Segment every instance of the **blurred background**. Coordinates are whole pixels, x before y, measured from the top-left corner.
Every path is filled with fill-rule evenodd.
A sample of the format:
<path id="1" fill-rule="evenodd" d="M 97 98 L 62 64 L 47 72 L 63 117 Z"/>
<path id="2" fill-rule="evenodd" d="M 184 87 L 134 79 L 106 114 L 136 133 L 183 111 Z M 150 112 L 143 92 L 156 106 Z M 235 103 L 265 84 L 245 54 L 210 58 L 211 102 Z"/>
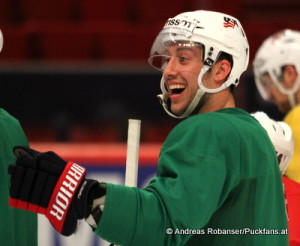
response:
<path id="1" fill-rule="evenodd" d="M 203 9 L 224 12 L 237 17 L 241 22 L 248 37 L 250 48 L 250 61 L 248 69 L 243 75 L 235 93 L 238 106 L 249 112 L 262 110 L 278 121 L 283 117 L 274 105 L 264 102 L 258 94 L 255 86 L 252 69 L 254 55 L 261 42 L 270 35 L 284 28 L 300 29 L 300 0 L 294 0 L 171 0 L 110 0 L 0 0 L 0 27 L 4 36 L 4 46 L 0 56 L 0 107 L 6 109 L 21 122 L 32 147 L 40 151 L 53 150 L 67 160 L 72 160 L 86 167 L 90 176 L 98 180 L 123 184 L 125 168 L 128 118 L 142 119 L 138 187 L 144 187 L 155 174 L 161 144 L 169 132 L 179 121 L 171 118 L 164 112 L 156 97 L 160 92 L 159 86 L 161 75 L 147 64 L 148 55 L 153 41 L 167 19 L 185 11 Z M 47 246 L 108 245 L 105 241 L 94 235 L 87 225 L 83 226 L 77 234 L 68 238 L 60 237 L 43 217 L 39 217 L 39 245 Z"/>
<path id="2" fill-rule="evenodd" d="M 115 1 L 93 0 L 53 0 L 49 1 L 31 0 L 0 0 L 0 27 L 4 36 L 4 46 L 0 56 L 0 105 L 21 121 L 30 141 L 65 142 L 113 142 L 126 140 L 127 122 L 128 118 L 138 118 L 142 120 L 142 142 L 162 142 L 169 130 L 179 122 L 166 115 L 156 99 L 159 89 L 160 73 L 155 71 L 146 63 L 151 45 L 167 18 L 172 17 L 181 12 L 198 9 L 214 10 L 230 14 L 238 18 L 244 26 L 250 45 L 250 64 L 236 91 L 238 106 L 248 111 L 263 110 L 276 119 L 283 118 L 274 105 L 264 103 L 257 93 L 254 83 L 252 69 L 252 60 L 257 49 L 263 40 L 271 34 L 285 28 L 300 29 L 300 0 L 226 0 L 171 0 L 123 0 Z"/>

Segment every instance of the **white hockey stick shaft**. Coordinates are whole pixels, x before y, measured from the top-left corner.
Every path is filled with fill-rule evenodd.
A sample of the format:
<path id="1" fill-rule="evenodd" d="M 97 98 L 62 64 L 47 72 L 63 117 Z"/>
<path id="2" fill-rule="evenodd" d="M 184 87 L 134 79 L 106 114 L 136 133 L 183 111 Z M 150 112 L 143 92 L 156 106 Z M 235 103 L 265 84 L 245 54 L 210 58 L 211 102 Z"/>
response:
<path id="1" fill-rule="evenodd" d="M 129 119 L 128 122 L 128 126 L 127 147 L 126 162 L 125 181 L 125 185 L 131 187 L 137 187 L 138 169 L 139 152 L 140 140 L 140 136 L 141 120 L 133 119 Z M 112 243 L 108 246 L 117 246 Z M 98 200 L 99 202 L 101 198 L 99 198 Z"/>
<path id="2" fill-rule="evenodd" d="M 140 134 L 141 120 L 133 119 L 129 119 L 128 124 L 127 148 L 126 164 L 125 181 L 125 185 L 131 187 L 137 187 L 138 169 L 139 154 L 140 138 Z"/>

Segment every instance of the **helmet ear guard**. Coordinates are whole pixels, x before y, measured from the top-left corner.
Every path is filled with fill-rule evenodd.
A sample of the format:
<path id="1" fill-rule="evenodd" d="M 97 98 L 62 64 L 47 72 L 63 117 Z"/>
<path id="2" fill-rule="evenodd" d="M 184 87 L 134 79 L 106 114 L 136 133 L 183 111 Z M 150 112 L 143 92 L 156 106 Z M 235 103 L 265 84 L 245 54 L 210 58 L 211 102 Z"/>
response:
<path id="1" fill-rule="evenodd" d="M 151 56 L 168 54 L 167 49 L 170 44 L 182 43 L 199 44 L 203 47 L 203 56 L 204 65 L 200 72 L 199 70 L 198 82 L 198 86 L 202 93 L 197 92 L 194 99 L 186 111 L 182 115 L 176 116 L 164 107 L 168 114 L 177 118 L 184 118 L 190 115 L 198 105 L 204 93 L 215 93 L 225 89 L 232 85 L 237 86 L 241 75 L 247 68 L 249 60 L 249 45 L 243 29 L 239 21 L 235 18 L 226 14 L 210 11 L 198 10 L 200 11 L 186 12 L 169 19 L 168 20 L 163 28 L 156 38 L 152 46 L 150 54 L 149 63 L 155 67 L 151 62 Z M 213 89 L 206 88 L 202 83 L 202 77 L 214 64 L 222 52 L 226 53 L 232 57 L 232 68 L 230 74 L 225 82 L 219 88 Z M 164 82 L 162 78 L 161 83 L 162 92 L 166 96 L 160 97 L 164 102 L 168 95 L 162 85 Z"/>
<path id="2" fill-rule="evenodd" d="M 294 153 L 294 142 L 291 128 L 285 123 L 280 121 L 275 121 L 268 117 L 268 115 L 263 112 L 256 112 L 252 114 L 267 132 L 270 139 L 276 151 L 279 163 L 280 171 L 284 174 L 292 157 Z"/>

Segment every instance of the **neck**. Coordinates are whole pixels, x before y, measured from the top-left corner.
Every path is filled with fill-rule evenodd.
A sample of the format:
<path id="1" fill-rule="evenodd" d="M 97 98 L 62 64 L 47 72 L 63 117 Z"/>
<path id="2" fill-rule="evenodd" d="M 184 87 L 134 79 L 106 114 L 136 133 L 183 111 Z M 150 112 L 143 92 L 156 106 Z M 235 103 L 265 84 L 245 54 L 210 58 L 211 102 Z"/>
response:
<path id="1" fill-rule="evenodd" d="M 198 113 L 204 113 L 217 111 L 226 108 L 232 108 L 236 107 L 235 101 L 233 95 L 228 88 L 217 93 L 209 94 L 205 94 L 204 96 L 205 98 L 203 99 L 207 102 L 204 102 L 204 104 L 200 109 Z"/>

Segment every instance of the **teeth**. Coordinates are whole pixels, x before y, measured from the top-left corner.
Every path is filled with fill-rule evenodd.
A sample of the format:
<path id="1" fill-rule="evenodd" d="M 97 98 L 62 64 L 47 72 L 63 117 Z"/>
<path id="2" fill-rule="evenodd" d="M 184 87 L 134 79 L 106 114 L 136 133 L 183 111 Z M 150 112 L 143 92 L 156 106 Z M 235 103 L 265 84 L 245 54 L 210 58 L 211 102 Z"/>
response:
<path id="1" fill-rule="evenodd" d="M 183 89 L 186 87 L 183 85 L 178 84 L 174 85 L 170 85 L 169 87 L 171 90 L 176 89 Z"/>

